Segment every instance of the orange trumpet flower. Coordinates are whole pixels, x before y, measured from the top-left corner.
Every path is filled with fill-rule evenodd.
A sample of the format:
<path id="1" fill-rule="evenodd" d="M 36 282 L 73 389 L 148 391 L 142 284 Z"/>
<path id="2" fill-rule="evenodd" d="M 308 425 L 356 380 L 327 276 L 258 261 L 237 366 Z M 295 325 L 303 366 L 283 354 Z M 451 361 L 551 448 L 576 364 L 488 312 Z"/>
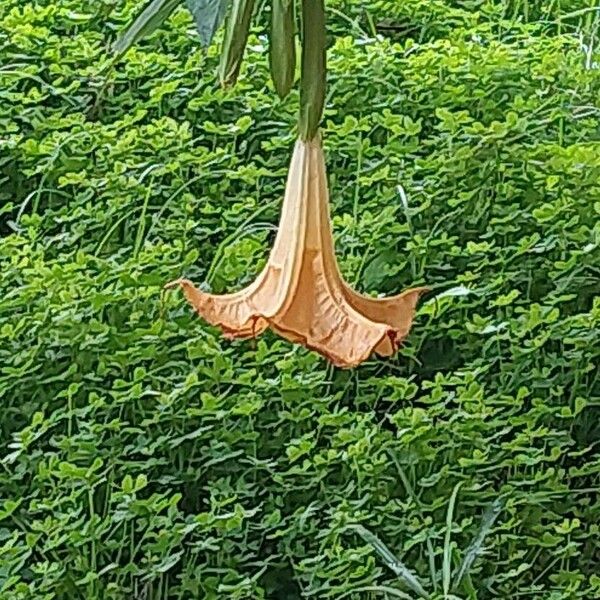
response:
<path id="1" fill-rule="evenodd" d="M 428 288 L 413 288 L 389 298 L 373 298 L 357 293 L 343 280 L 335 258 L 323 151 L 318 137 L 310 141 L 297 140 L 292 158 L 278 232 L 266 266 L 253 283 L 239 292 L 223 295 L 214 295 L 200 291 L 188 280 L 182 279 L 166 284 L 168 288 L 180 286 L 189 302 L 206 321 L 221 328 L 225 335 L 232 338 L 246 338 L 255 337 L 269 327 L 282 337 L 315 350 L 339 367 L 355 367 L 374 353 L 387 357 L 395 352 L 410 330 L 418 299 Z"/>

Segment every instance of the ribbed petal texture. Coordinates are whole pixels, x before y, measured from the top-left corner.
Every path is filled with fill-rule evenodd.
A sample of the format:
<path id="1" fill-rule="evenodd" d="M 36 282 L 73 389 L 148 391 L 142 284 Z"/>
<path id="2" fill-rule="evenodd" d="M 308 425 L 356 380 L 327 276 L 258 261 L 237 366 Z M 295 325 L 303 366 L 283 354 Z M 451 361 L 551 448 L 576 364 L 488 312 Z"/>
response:
<path id="1" fill-rule="evenodd" d="M 206 321 L 221 328 L 226 336 L 237 338 L 255 337 L 269 327 L 284 338 L 315 350 L 339 367 L 355 367 L 374 353 L 388 357 L 395 352 L 410 330 L 419 296 L 428 288 L 413 288 L 393 297 L 378 299 L 358 294 L 343 280 L 336 261 L 329 212 L 329 204 L 324 157 L 320 142 L 318 138 L 308 142 L 297 140 L 291 163 L 278 233 L 267 264 L 254 283 L 237 293 L 222 295 L 203 293 L 188 280 L 182 279 L 169 283 L 167 287 L 180 286 L 189 302 Z"/>

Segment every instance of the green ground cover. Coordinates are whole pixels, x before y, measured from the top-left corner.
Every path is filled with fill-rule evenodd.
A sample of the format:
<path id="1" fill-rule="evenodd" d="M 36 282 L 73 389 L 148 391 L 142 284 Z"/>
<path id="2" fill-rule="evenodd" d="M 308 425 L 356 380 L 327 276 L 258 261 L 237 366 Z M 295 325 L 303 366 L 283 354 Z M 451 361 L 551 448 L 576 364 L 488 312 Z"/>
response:
<path id="1" fill-rule="evenodd" d="M 559 600 L 600 597 L 600 388 L 597 368 L 600 350 L 600 52 L 600 12 L 595 1 L 376 1 L 369 4 L 330 0 L 330 83 L 323 137 L 328 159 L 337 250 L 345 277 L 365 293 L 389 293 L 427 282 L 436 292 L 421 305 L 411 337 L 397 358 L 371 361 L 355 371 L 335 370 L 318 356 L 268 334 L 253 342 L 229 342 L 193 315 L 179 294 L 161 295 L 162 284 L 182 274 L 219 292 L 247 284 L 264 264 L 277 220 L 295 132 L 297 93 L 280 102 L 271 88 L 264 31 L 254 29 L 238 86 L 219 90 L 215 78 L 218 48 L 201 51 L 190 15 L 183 9 L 109 71 L 110 44 L 140 6 L 139 0 L 0 0 L 0 599 L 8 600 L 290 599 L 470 598 Z"/>

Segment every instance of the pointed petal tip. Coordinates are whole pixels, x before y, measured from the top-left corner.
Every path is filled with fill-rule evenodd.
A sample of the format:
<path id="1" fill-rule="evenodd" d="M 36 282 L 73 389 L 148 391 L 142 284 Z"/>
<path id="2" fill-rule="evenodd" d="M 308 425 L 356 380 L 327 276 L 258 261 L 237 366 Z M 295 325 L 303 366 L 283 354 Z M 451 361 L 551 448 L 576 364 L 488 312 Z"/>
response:
<path id="1" fill-rule="evenodd" d="M 423 295 L 431 291 L 431 288 L 427 286 L 421 286 L 419 287 L 411 288 L 407 289 L 404 293 L 407 294 L 411 293 L 415 293 L 419 296 Z"/>
<path id="2" fill-rule="evenodd" d="M 187 279 L 183 278 L 179 278 L 181 279 L 174 280 L 170 282 L 169 282 L 163 286 L 163 289 L 167 290 L 172 289 L 178 287 L 193 287 L 193 285 L 191 281 Z"/>
<path id="3" fill-rule="evenodd" d="M 431 291 L 428 286 L 414 287 L 390 298 L 370 298 L 352 290 L 342 279 L 337 269 L 328 214 L 328 200 L 321 140 L 319 134 L 308 140 L 298 139 L 292 161 L 278 235 L 269 260 L 270 267 L 250 286 L 232 294 L 219 295 L 209 294 L 195 288 L 191 281 L 181 278 L 165 284 L 165 289 L 181 288 L 187 300 L 206 322 L 221 329 L 225 337 L 232 339 L 254 338 L 269 327 L 279 335 L 319 353 L 338 368 L 353 369 L 374 355 L 389 356 L 396 351 L 410 331 L 416 306 L 421 296 Z M 315 262 L 314 252 L 321 258 Z"/>
<path id="4" fill-rule="evenodd" d="M 432 288 L 425 286 L 410 288 L 402 292 L 401 297 L 414 296 L 414 302 L 415 306 L 420 301 L 423 296 L 431 292 Z"/>

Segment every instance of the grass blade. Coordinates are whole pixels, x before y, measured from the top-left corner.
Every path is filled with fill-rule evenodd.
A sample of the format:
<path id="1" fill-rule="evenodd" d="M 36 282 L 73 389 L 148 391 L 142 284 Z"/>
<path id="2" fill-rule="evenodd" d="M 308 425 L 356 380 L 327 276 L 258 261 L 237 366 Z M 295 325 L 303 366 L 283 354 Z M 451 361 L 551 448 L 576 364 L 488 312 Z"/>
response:
<path id="1" fill-rule="evenodd" d="M 407 493 L 414 503 L 422 519 L 425 520 L 425 514 L 423 509 L 423 505 L 414 490 L 404 470 L 393 453 L 389 452 L 389 456 L 394 463 L 398 472 L 400 478 L 405 488 Z M 431 538 L 428 532 L 426 539 L 426 542 L 430 575 L 434 591 L 437 591 L 436 571 L 435 562 L 435 554 Z"/>
<path id="2" fill-rule="evenodd" d="M 338 600 L 341 600 L 355 593 L 365 592 L 380 593 L 384 594 L 384 597 L 388 597 L 398 598 L 402 600 L 413 600 L 413 597 L 399 590 L 397 590 L 388 586 L 379 586 L 374 585 L 370 586 L 363 586 L 351 589 L 339 596 Z"/>
<path id="3" fill-rule="evenodd" d="M 483 544 L 493 525 L 503 508 L 503 501 L 497 498 L 486 510 L 483 515 L 480 527 L 476 535 L 468 547 L 455 579 L 453 586 L 454 590 L 458 587 L 478 556 L 482 553 Z"/>
<path id="4" fill-rule="evenodd" d="M 390 569 L 413 591 L 423 598 L 428 598 L 429 596 L 419 581 L 416 575 L 400 560 L 391 551 L 378 537 L 361 525 L 350 525 L 348 529 L 355 531 L 362 539 L 374 548 L 376 552 L 380 555 Z"/>
<path id="5" fill-rule="evenodd" d="M 454 488 L 450 500 L 447 511 L 446 520 L 446 528 L 443 552 L 443 566 L 442 570 L 444 598 L 448 598 L 450 590 L 451 574 L 451 561 L 452 557 L 451 538 L 451 532 L 453 519 L 454 509 L 458 492 L 463 482 L 459 482 Z"/>

